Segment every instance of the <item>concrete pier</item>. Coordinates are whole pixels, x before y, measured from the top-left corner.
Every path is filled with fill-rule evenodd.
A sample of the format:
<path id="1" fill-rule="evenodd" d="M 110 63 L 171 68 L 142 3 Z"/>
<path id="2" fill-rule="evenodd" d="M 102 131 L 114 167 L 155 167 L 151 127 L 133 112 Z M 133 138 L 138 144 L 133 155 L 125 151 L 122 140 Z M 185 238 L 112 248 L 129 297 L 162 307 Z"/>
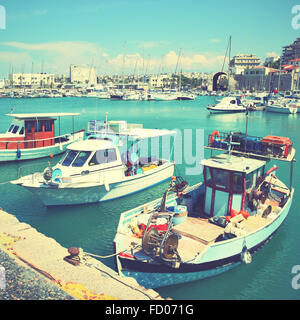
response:
<path id="1" fill-rule="evenodd" d="M 68 256 L 68 251 L 52 238 L 47 237 L 39 232 L 28 224 L 22 223 L 14 216 L 5 212 L 0 209 L 0 250 L 4 252 L 18 264 L 30 269 L 37 273 L 46 279 L 49 284 L 57 286 L 75 299 L 82 300 L 162 300 L 158 293 L 153 290 L 148 290 L 138 284 L 135 279 L 131 278 L 121 277 L 113 270 L 109 268 L 96 259 L 89 257 L 76 266 L 64 261 L 64 257 Z M 6 279 L 6 281 L 13 281 L 13 279 Z"/>

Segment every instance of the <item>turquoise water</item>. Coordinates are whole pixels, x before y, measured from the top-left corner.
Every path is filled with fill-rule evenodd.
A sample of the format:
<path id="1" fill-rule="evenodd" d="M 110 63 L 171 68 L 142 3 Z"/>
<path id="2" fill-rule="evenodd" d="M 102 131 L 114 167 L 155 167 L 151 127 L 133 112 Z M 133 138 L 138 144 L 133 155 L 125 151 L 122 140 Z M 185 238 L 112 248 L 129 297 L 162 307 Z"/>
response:
<path id="1" fill-rule="evenodd" d="M 270 242 L 253 256 L 252 264 L 241 266 L 216 277 L 177 286 L 162 288 L 158 290 L 162 296 L 177 299 L 299 299 L 300 291 L 292 288 L 292 280 L 294 276 L 291 272 L 293 266 L 300 263 L 300 254 L 299 247 L 300 239 L 298 211 L 300 207 L 298 200 L 300 185 L 299 174 L 300 168 L 297 162 L 294 166 L 293 184 L 295 188 L 294 202 L 286 221 Z M 6 132 L 10 119 L 4 115 L 14 107 L 14 113 L 33 112 L 80 112 L 82 116 L 75 118 L 75 130 L 86 129 L 88 120 L 104 119 L 106 111 L 110 120 L 126 120 L 132 123 L 143 123 L 145 128 L 190 129 L 205 129 L 205 136 L 215 130 L 238 130 L 245 131 L 245 114 L 210 115 L 206 109 L 206 105 L 213 102 L 213 97 L 199 97 L 193 101 L 114 101 L 89 98 L 17 99 L 0 99 L 0 132 Z M 15 215 L 20 221 L 28 223 L 44 234 L 55 239 L 64 247 L 76 246 L 84 249 L 84 251 L 100 255 L 109 255 L 113 253 L 113 240 L 121 212 L 160 197 L 168 185 L 166 182 L 145 191 L 123 198 L 100 204 L 47 209 L 32 193 L 10 184 L 0 184 L 0 206 L 6 211 Z M 270 134 L 285 136 L 289 136 L 296 148 L 300 146 L 299 121 L 300 114 L 292 115 L 259 112 L 249 113 L 248 134 L 263 136 Z M 41 170 L 49 164 L 55 164 L 61 156 L 18 163 L 0 164 L 0 183 L 17 178 L 18 171 Z M 279 163 L 278 177 L 289 184 L 289 164 Z M 191 185 L 197 183 L 202 177 L 185 175 L 186 165 L 178 165 L 178 173 L 184 176 Z M 72 124 L 71 117 L 62 119 L 63 133 L 71 132 Z M 101 260 L 114 269 L 114 259 Z"/>

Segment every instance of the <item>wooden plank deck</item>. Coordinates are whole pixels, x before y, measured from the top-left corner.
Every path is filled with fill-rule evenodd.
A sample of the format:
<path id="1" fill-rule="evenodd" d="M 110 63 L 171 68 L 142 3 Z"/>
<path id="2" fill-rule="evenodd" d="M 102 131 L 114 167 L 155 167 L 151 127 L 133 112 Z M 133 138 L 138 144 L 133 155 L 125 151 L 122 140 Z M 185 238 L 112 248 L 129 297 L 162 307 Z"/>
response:
<path id="1" fill-rule="evenodd" d="M 206 245 L 212 242 L 214 242 L 217 237 L 224 232 L 224 228 L 218 226 L 210 223 L 205 219 L 190 217 L 188 217 L 186 221 L 173 228 L 173 232 L 174 231 L 183 236 L 191 238 L 202 243 Z"/>

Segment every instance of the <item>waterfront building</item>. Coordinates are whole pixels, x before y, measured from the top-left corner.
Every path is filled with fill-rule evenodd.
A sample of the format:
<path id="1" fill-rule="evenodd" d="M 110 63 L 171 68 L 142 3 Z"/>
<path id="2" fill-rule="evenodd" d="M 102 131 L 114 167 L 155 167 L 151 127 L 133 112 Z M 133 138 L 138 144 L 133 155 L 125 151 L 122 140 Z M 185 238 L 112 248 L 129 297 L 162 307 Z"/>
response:
<path id="1" fill-rule="evenodd" d="M 83 83 L 91 85 L 96 85 L 97 83 L 97 78 L 96 69 L 95 67 L 91 67 L 86 65 L 80 66 L 71 65 L 70 68 L 70 82 L 80 84 L 78 83 Z"/>
<path id="2" fill-rule="evenodd" d="M 281 59 L 281 63 L 282 65 L 286 65 L 290 63 L 290 60 L 300 59 L 300 38 L 297 38 L 293 43 L 293 44 L 286 46 L 283 47 L 282 55 Z"/>
<path id="3" fill-rule="evenodd" d="M 250 55 L 244 54 L 239 54 L 235 56 L 234 56 L 230 62 L 230 66 L 234 74 L 243 74 L 244 70 L 248 68 L 252 68 L 260 65 L 260 58 L 258 57 L 254 54 L 248 54 Z"/>
<path id="4" fill-rule="evenodd" d="M 172 85 L 176 87 L 177 87 L 177 79 L 176 77 L 172 77 L 172 74 L 161 74 L 159 75 L 152 75 L 148 77 L 147 78 L 146 80 L 149 85 L 149 88 L 152 89 L 156 89 L 171 88 Z"/>
<path id="5" fill-rule="evenodd" d="M 8 84 L 13 87 L 53 87 L 55 82 L 55 75 L 53 74 L 41 73 L 10 73 L 12 74 L 8 74 Z"/>
<path id="6" fill-rule="evenodd" d="M 235 79 L 238 83 L 238 90 L 262 91 L 270 92 L 275 90 L 286 91 L 292 90 L 293 86 L 293 73 L 283 69 L 281 70 L 267 67 L 263 66 L 257 66 L 257 67 L 245 69 L 244 74 L 235 75 Z"/>

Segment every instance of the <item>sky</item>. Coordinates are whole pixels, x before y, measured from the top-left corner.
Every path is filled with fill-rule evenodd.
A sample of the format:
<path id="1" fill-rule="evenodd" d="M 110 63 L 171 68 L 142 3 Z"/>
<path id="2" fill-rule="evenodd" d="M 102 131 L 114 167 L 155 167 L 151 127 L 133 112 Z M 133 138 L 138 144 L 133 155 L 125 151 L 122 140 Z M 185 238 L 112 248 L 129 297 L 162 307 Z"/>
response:
<path id="1" fill-rule="evenodd" d="M 0 78 L 4 78 L 11 72 L 17 73 L 46 72 L 68 75 L 70 64 L 80 65 L 84 64 L 95 67 L 99 75 L 118 74 L 156 74 L 164 72 L 213 72 L 221 70 L 230 35 L 232 37 L 230 57 L 238 54 L 256 54 L 263 61 L 268 56 L 281 54 L 283 46 L 291 44 L 300 34 L 300 0 L 148 0 L 25 0 L 0 0 L 0 41 Z M 298 19 L 297 14 L 299 14 L 299 29 L 297 23 Z"/>

